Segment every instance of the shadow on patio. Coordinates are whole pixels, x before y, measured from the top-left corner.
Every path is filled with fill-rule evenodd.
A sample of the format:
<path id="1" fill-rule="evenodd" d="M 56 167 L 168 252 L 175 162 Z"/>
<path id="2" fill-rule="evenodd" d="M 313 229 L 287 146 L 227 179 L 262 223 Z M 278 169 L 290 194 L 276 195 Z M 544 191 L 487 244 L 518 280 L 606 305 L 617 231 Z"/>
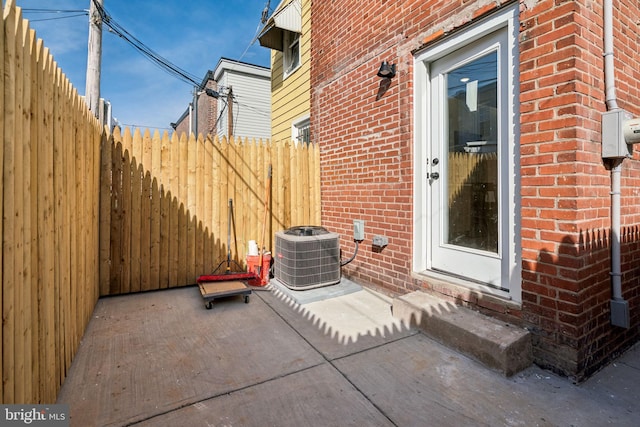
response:
<path id="1" fill-rule="evenodd" d="M 364 288 L 348 295 L 302 305 L 297 304 L 270 284 L 268 288 L 256 288 L 247 305 L 240 296 L 215 300 L 212 310 L 206 310 L 198 287 L 190 287 L 103 298 L 99 300 L 76 357 L 57 401 L 71 405 L 71 426 L 110 425 L 126 425 L 152 419 L 158 422 L 167 414 L 190 405 L 312 369 L 350 355 L 417 333 L 391 316 L 390 298 Z M 296 388 L 280 392 L 296 394 Z M 363 400 L 364 408 L 371 405 Z"/>

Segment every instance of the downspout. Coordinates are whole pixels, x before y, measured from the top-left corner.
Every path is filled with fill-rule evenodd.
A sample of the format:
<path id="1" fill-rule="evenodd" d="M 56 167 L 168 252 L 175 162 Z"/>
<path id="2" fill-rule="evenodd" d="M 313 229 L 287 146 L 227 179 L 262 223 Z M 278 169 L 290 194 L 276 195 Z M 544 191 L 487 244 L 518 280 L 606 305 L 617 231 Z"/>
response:
<path id="1" fill-rule="evenodd" d="M 612 289 L 611 310 L 611 322 L 613 326 L 629 327 L 628 302 L 623 299 L 622 294 L 621 249 L 620 237 L 621 233 L 621 175 L 623 158 L 613 158 L 611 172 L 611 273 L 610 271 Z M 603 5 L 604 62 L 605 94 L 607 111 L 618 110 L 615 82 L 614 48 L 613 37 L 613 0 L 604 0 Z"/>

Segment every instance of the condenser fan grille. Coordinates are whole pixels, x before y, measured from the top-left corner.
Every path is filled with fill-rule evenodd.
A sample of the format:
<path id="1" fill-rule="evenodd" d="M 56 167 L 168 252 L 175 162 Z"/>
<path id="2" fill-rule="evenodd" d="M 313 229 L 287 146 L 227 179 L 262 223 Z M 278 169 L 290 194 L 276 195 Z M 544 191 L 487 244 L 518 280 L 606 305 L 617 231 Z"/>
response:
<path id="1" fill-rule="evenodd" d="M 330 285 L 340 282 L 340 260 L 339 235 L 328 231 L 321 227 L 298 227 L 276 233 L 275 278 L 290 289 L 305 289 Z"/>

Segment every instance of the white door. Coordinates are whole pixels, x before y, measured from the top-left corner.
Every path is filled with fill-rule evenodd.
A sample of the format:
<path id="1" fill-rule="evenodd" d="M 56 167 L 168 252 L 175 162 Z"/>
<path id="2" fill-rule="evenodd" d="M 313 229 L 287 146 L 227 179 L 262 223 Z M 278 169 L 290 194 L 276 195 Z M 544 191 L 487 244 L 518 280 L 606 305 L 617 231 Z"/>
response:
<path id="1" fill-rule="evenodd" d="M 431 63 L 429 71 L 430 87 L 430 129 L 428 165 L 428 189 L 431 193 L 429 211 L 429 252 L 431 269 L 503 289 L 502 275 L 503 245 L 506 233 L 505 226 L 505 196 L 508 192 L 504 184 L 508 163 L 504 161 L 509 132 L 503 111 L 508 101 L 504 83 L 508 75 L 505 47 L 506 31 L 500 31 L 488 35 Z"/>

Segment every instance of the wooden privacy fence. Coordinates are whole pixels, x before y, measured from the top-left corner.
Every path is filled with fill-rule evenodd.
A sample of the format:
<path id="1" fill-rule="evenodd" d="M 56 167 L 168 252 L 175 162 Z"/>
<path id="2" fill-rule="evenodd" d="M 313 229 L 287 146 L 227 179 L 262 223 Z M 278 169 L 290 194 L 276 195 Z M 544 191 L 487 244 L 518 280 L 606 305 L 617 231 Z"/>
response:
<path id="1" fill-rule="evenodd" d="M 449 186 L 448 193 L 449 197 L 448 200 L 450 208 L 455 200 L 461 197 L 465 185 L 472 183 L 479 182 L 491 183 L 497 186 L 497 153 L 475 153 L 451 152 L 448 158 L 448 180 Z"/>
<path id="2" fill-rule="evenodd" d="M 244 140 L 217 140 L 137 131 L 109 134 L 88 111 L 85 104 L 11 0 L 7 0 L 0 22 L 0 137 L 0 163 L 2 177 L 0 191 L 2 252 L 0 256 L 1 293 L 0 364 L 0 403 L 54 403 L 75 354 L 99 296 L 188 285 L 194 283 L 197 275 L 209 273 L 227 254 L 227 199 L 234 200 L 234 227 L 238 245 L 233 247 L 234 256 L 242 263 L 249 239 L 261 242 L 263 224 L 267 224 L 264 245 L 272 249 L 274 232 L 292 225 L 320 224 L 319 147 Z M 274 167 L 268 218 L 263 222 L 268 164 Z"/>
<path id="3" fill-rule="evenodd" d="M 122 135 L 117 131 L 103 143 L 101 191 L 101 296 L 189 285 L 195 283 L 197 276 L 211 273 L 227 256 L 229 198 L 233 201 L 231 248 L 233 259 L 243 266 L 249 240 L 254 240 L 269 250 L 273 249 L 274 232 L 295 225 L 320 225 L 319 148 L 315 145 L 294 145 L 287 142 L 276 143 L 235 139 L 231 141 L 182 135 L 182 136 L 136 131 L 132 136 L 128 128 Z M 269 164 L 272 172 L 268 212 L 265 223 L 265 207 Z M 262 243 L 263 229 L 266 237 Z"/>
<path id="4" fill-rule="evenodd" d="M 497 179 L 498 175 L 498 157 L 496 152 L 479 153 L 451 152 L 448 157 L 448 200 L 449 206 L 448 213 L 449 217 L 448 238 L 452 240 L 456 239 L 462 243 L 487 250 L 497 250 L 499 192 Z"/>
<path id="5" fill-rule="evenodd" d="M 83 101 L 55 63 L 48 50 L 29 28 L 12 1 L 8 1 L 0 21 L 0 133 L 2 140 L 0 147 L 0 163 L 2 178 L 0 185 L 0 204 L 2 211 L 2 252 L 0 256 L 2 287 L 0 294 L 2 325 L 0 332 L 0 352 L 2 356 L 0 402 L 5 403 L 55 402 L 57 393 L 66 375 L 97 300 L 99 279 L 98 250 L 98 228 L 99 154 L 101 127 L 87 110 Z"/>

